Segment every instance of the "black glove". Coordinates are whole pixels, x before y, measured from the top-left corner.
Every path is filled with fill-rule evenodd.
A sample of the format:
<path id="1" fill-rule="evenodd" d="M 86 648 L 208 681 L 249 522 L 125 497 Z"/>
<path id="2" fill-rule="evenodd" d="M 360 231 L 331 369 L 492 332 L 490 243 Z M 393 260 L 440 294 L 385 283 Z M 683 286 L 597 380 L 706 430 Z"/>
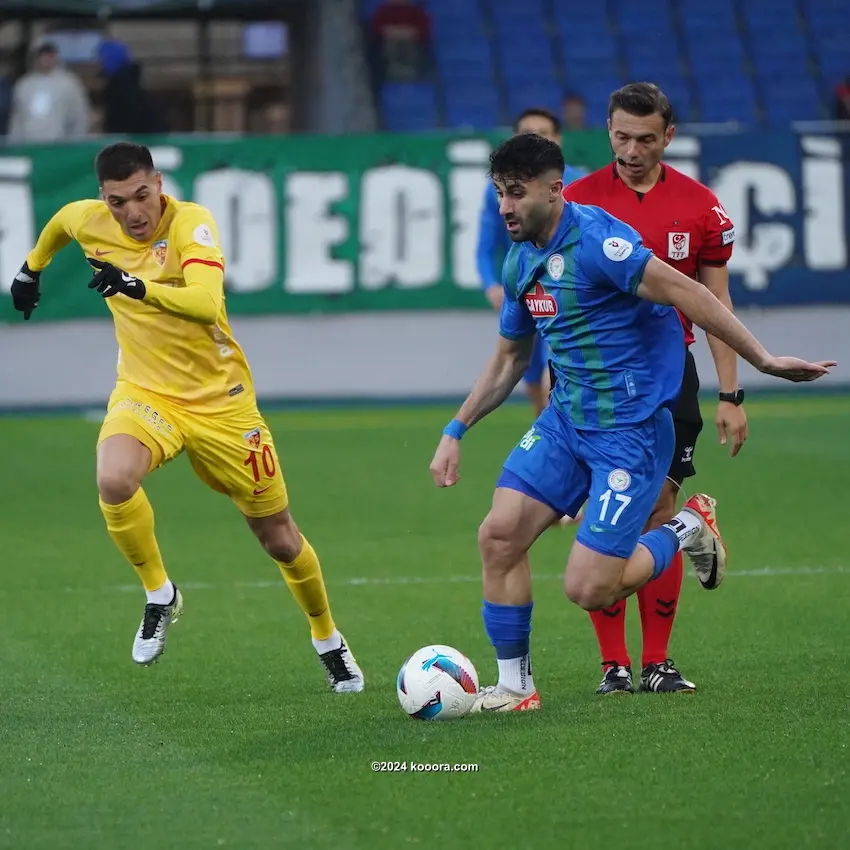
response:
<path id="1" fill-rule="evenodd" d="M 88 285 L 88 289 L 96 289 L 105 299 L 120 292 L 128 297 L 138 300 L 143 299 L 146 293 L 144 282 L 137 278 L 108 263 L 90 258 L 86 258 L 90 265 L 98 271 Z"/>
<path id="2" fill-rule="evenodd" d="M 29 320 L 32 313 L 39 303 L 40 295 L 39 285 L 41 272 L 32 271 L 25 262 L 15 277 L 10 291 L 12 296 L 14 309 L 24 313 L 24 319 Z"/>

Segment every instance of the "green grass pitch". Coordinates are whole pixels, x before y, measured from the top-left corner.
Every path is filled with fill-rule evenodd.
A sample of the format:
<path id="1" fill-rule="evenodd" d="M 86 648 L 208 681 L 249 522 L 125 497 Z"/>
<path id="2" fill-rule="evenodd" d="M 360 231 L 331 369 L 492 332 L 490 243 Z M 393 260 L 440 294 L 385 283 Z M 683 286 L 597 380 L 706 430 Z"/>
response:
<path id="1" fill-rule="evenodd" d="M 441 428 L 453 411 L 436 407 L 270 413 L 296 516 L 321 556 L 335 616 L 368 676 L 365 694 L 337 696 L 328 691 L 301 614 L 230 503 L 199 484 L 184 458 L 152 476 L 146 486 L 156 511 L 158 536 L 171 575 L 185 589 L 186 611 L 160 664 L 146 670 L 132 664 L 129 650 L 144 602 L 134 574 L 112 548 L 97 507 L 92 453 L 98 425 L 74 418 L 0 419 L 4 604 L 0 632 L 3 669 L 0 732 L 0 847 L 18 850 L 162 848 L 395 848 L 417 845 L 549 848 L 834 848 L 850 846 L 850 755 L 848 727 L 850 397 L 791 394 L 750 402 L 751 439 L 734 461 L 717 444 L 710 406 L 698 454 L 699 488 L 716 495 L 731 560 L 726 583 L 708 594 L 688 575 L 672 647 L 673 657 L 700 689 L 693 697 L 597 698 L 598 656 L 588 617 L 563 598 L 559 577 L 573 534 L 563 529 L 547 532 L 531 554 L 537 583 L 532 652 L 544 710 L 526 715 L 472 717 L 446 724 L 414 722 L 402 714 L 395 695 L 396 670 L 409 653 L 428 642 L 450 643 L 470 655 L 487 685 L 496 667 L 481 622 L 476 527 L 487 510 L 501 461 L 530 422 L 525 405 L 508 405 L 465 437 L 461 484 L 450 492 L 434 489 L 427 468 Z M 476 773 L 373 773 L 372 761 L 477 764 Z M 636 604 L 630 606 L 631 648 L 639 654 Z"/>

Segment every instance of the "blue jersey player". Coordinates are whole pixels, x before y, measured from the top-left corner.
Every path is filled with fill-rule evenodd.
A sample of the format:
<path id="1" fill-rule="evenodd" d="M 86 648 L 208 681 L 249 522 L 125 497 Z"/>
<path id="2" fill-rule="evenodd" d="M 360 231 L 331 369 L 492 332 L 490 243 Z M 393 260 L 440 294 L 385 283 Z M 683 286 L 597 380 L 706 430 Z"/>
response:
<path id="1" fill-rule="evenodd" d="M 493 308 L 500 311 L 503 298 L 503 289 L 500 270 L 502 262 L 512 243 L 499 211 L 499 199 L 491 182 L 486 188 L 481 211 L 476 259 L 479 274 L 486 298 Z M 529 364 L 523 376 L 527 394 L 536 412 L 540 413 L 546 405 L 549 390 L 547 365 L 548 350 L 541 337 L 537 334 Z M 530 108 L 521 113 L 514 124 L 514 133 L 535 133 L 561 145 L 561 125 L 558 117 L 548 110 L 540 108 Z M 585 172 L 570 166 L 564 166 L 563 181 L 565 186 L 583 176 Z"/>
<path id="2" fill-rule="evenodd" d="M 440 488 L 458 483 L 461 438 L 465 431 L 507 399 L 526 369 L 536 331 L 550 345 L 556 380 L 551 402 L 509 455 L 496 486 L 492 506 L 478 533 L 483 569 L 483 623 L 497 654 L 498 684 L 481 689 L 473 710 L 504 711 L 538 709 L 541 702 L 533 681 L 529 649 L 532 607 L 531 579 L 527 553 L 537 537 L 561 515 L 574 513 L 587 500 L 586 511 L 567 561 L 564 583 L 566 596 L 586 610 L 604 609 L 664 572 L 680 549 L 688 554 L 703 588 L 712 589 L 721 583 L 726 567 L 726 550 L 717 528 L 714 499 L 702 494 L 692 497 L 669 523 L 642 534 L 669 468 L 675 442 L 671 412 L 682 382 L 684 349 L 682 326 L 673 307 L 732 348 L 762 372 L 793 381 L 810 381 L 827 374 L 834 361 L 811 363 L 796 358 L 772 356 L 710 291 L 652 255 L 635 230 L 594 206 L 565 202 L 562 197 L 564 160 L 559 146 L 537 135 L 523 133 L 505 142 L 491 155 L 491 175 L 500 200 L 500 211 L 514 244 L 503 266 L 504 299 L 498 348 L 455 417 L 445 429 L 431 465 L 432 476 Z"/>

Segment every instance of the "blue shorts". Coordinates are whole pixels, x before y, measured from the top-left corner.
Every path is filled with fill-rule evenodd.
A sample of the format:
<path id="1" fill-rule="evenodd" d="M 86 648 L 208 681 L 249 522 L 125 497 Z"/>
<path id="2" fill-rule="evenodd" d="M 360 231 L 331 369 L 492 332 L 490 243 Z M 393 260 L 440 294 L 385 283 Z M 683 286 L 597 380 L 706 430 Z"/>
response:
<path id="1" fill-rule="evenodd" d="M 548 345 L 542 337 L 541 333 L 535 333 L 534 346 L 530 362 L 524 374 L 524 381 L 529 384 L 537 384 L 541 383 L 545 371 L 548 367 L 549 351 Z"/>
<path id="2" fill-rule="evenodd" d="M 629 428 L 608 431 L 575 429 L 563 414 L 550 404 L 506 459 L 497 486 L 517 490 L 549 506 L 558 514 L 576 516 L 583 503 L 588 502 L 576 539 L 589 548 L 606 555 L 628 559 L 633 553 L 663 486 L 674 453 L 675 437 L 671 412 L 666 407 L 644 422 Z"/>

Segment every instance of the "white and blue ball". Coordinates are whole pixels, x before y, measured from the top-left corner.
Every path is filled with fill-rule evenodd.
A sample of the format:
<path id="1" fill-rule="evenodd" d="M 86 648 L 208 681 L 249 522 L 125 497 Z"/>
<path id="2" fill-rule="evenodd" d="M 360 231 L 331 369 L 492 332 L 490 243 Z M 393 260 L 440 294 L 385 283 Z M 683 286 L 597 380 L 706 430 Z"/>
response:
<path id="1" fill-rule="evenodd" d="M 420 649 L 408 658 L 401 667 L 397 681 L 397 694 L 402 709 L 411 717 L 422 720 L 448 720 L 461 718 L 469 712 L 475 701 L 479 688 L 478 674 L 473 664 L 465 655 L 454 648 L 446 645 L 430 645 Z"/>

